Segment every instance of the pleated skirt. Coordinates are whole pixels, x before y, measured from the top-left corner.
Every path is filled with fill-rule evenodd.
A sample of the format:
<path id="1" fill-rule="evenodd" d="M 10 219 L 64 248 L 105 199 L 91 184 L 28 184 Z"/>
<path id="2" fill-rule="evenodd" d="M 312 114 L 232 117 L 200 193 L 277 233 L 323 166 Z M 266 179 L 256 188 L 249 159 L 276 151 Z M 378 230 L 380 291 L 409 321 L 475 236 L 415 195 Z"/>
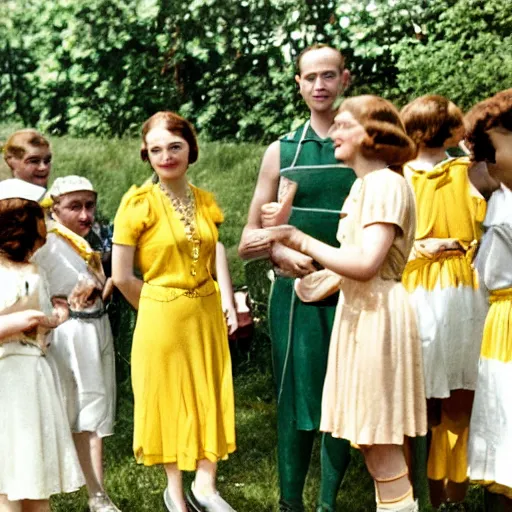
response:
<path id="1" fill-rule="evenodd" d="M 332 334 L 322 402 L 321 430 L 332 433 L 334 437 L 344 438 L 358 445 L 389 444 L 403 444 L 404 436 L 425 435 L 427 431 L 426 408 L 421 347 L 414 313 L 409 302 L 409 296 L 401 283 L 377 277 L 366 283 L 347 279 L 343 280 Z"/>

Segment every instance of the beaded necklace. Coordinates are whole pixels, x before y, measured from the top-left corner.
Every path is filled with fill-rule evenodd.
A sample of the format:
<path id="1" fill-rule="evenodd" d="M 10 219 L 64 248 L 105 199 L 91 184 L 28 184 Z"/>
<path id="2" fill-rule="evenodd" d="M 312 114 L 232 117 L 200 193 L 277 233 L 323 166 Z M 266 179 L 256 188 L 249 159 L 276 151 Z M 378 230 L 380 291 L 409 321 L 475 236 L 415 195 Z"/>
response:
<path id="1" fill-rule="evenodd" d="M 162 183 L 159 183 L 160 188 L 169 200 L 174 210 L 178 216 L 184 227 L 185 235 L 190 245 L 191 251 L 190 255 L 192 260 L 190 272 L 192 276 L 196 276 L 197 270 L 196 272 L 197 263 L 199 258 L 201 241 L 197 232 L 196 219 L 195 221 L 196 208 L 194 195 L 190 187 L 187 187 L 186 196 L 184 200 L 181 199 L 170 190 L 163 186 Z"/>

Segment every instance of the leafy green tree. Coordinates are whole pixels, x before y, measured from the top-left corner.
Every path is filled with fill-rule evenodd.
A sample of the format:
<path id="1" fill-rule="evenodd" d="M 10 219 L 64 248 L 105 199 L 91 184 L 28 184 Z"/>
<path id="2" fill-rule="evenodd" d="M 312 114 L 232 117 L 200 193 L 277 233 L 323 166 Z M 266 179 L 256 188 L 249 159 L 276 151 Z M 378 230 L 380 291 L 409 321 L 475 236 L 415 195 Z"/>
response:
<path id="1" fill-rule="evenodd" d="M 475 103 L 503 89 L 510 87 L 512 79 L 512 3 L 498 0 L 460 0 L 448 2 L 434 0 L 426 10 L 427 16 L 423 14 L 418 23 L 420 31 L 416 37 L 405 38 L 394 45 L 393 52 L 397 56 L 398 86 L 403 96 L 409 100 L 422 94 L 433 93 L 447 96 L 464 109 L 468 109 Z"/>

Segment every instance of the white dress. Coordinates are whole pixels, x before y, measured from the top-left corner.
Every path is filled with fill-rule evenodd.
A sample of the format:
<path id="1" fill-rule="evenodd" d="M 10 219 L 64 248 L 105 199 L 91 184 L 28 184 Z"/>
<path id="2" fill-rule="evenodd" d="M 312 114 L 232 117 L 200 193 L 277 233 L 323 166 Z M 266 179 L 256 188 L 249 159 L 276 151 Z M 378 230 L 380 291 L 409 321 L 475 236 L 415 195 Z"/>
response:
<path id="1" fill-rule="evenodd" d="M 483 282 L 490 292 L 491 305 L 486 321 L 480 359 L 477 384 L 471 420 L 468 451 L 469 475 L 471 479 L 488 485 L 491 491 L 504 494 L 512 499 L 512 401 L 511 397 L 512 383 L 512 192 L 503 186 L 491 196 L 485 222 L 486 232 L 483 237 L 480 249 L 475 262 Z"/>
<path id="2" fill-rule="evenodd" d="M 0 494 L 5 494 L 10 501 L 25 499 L 39 500 L 47 499 L 53 494 L 76 491 L 84 484 L 83 478 L 61 397 L 47 358 L 39 347 L 22 342 L 45 335 L 41 332 L 29 336 L 20 332 L 9 337 L 10 342 L 0 344 Z M 39 309 L 49 314 L 51 306 L 44 284 L 36 266 L 28 264 L 14 267 L 0 263 L 0 315 L 28 309 Z"/>
<path id="3" fill-rule="evenodd" d="M 112 331 L 108 317 L 106 313 L 98 318 L 70 318 L 53 332 L 52 348 L 65 363 L 68 369 L 60 372 L 68 409 L 71 413 L 71 427 L 74 432 L 95 432 L 101 437 L 112 435 L 115 415 L 116 392 L 115 371 L 115 362 Z M 86 262 L 68 242 L 56 233 L 48 233 L 46 244 L 36 253 L 33 259 L 44 269 L 48 279 L 51 296 L 69 296 L 76 284 L 80 275 L 85 275 L 89 273 Z M 103 302 L 98 298 L 95 304 L 84 312 L 93 313 L 103 310 Z M 68 382 L 70 374 L 73 382 Z"/>

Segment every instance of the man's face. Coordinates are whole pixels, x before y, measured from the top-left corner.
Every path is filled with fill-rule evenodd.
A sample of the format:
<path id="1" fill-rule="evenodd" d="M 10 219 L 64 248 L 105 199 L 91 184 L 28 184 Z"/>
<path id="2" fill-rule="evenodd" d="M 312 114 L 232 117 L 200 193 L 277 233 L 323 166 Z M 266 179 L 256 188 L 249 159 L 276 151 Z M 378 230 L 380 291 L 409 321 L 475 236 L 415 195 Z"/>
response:
<path id="1" fill-rule="evenodd" d="M 512 132 L 502 127 L 491 128 L 487 133 L 495 149 L 495 163 L 488 163 L 489 174 L 494 178 L 504 183 L 508 188 L 512 189 Z"/>
<path id="2" fill-rule="evenodd" d="M 51 163 L 52 155 L 49 147 L 45 146 L 28 146 L 27 150 L 22 158 L 17 158 L 13 157 L 9 158 L 8 163 L 12 170 L 14 177 L 33 184 L 46 188 L 51 170 Z"/>
<path id="3" fill-rule="evenodd" d="M 61 195 L 53 207 L 53 214 L 57 221 L 75 233 L 83 237 L 89 233 L 93 224 L 96 207 L 96 193 L 89 191 L 77 191 Z"/>
<path id="4" fill-rule="evenodd" d="M 346 70 L 341 70 L 341 61 L 339 53 L 330 48 L 321 48 L 306 52 L 301 58 L 300 67 L 300 75 L 296 75 L 295 79 L 299 87 L 301 95 L 312 112 L 334 112 L 335 107 L 334 103 L 348 85 L 350 80 L 350 73 Z"/>

